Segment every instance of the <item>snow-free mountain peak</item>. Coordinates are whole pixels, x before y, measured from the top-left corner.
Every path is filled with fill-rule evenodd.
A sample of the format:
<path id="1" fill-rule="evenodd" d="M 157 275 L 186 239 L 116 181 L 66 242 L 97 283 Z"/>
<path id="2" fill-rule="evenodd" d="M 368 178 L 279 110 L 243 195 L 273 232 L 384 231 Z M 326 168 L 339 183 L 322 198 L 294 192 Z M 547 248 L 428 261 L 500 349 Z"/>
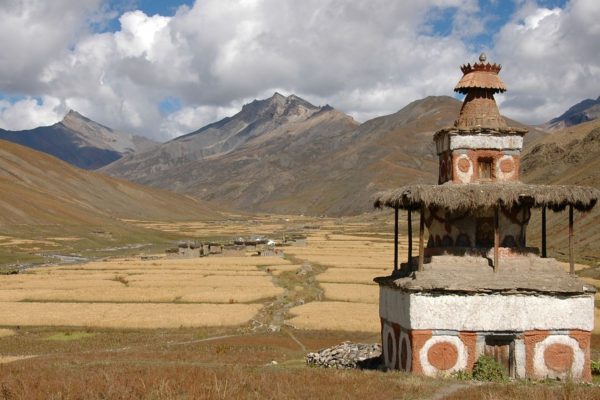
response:
<path id="1" fill-rule="evenodd" d="M 29 130 L 17 131 L 8 131 L 0 130 L 0 138 L 9 141 L 23 145 L 52 155 L 80 168 L 91 169 L 99 168 L 120 158 L 124 155 L 145 150 L 157 144 L 149 139 L 114 130 L 92 120 L 73 110 L 69 111 L 61 121 L 53 125 L 40 127 Z"/>
<path id="2" fill-rule="evenodd" d="M 567 127 L 576 125 L 596 119 L 600 117 L 600 96 L 596 99 L 586 99 L 572 106 L 560 116 L 553 119 L 543 125 L 543 128 L 553 132 Z"/>

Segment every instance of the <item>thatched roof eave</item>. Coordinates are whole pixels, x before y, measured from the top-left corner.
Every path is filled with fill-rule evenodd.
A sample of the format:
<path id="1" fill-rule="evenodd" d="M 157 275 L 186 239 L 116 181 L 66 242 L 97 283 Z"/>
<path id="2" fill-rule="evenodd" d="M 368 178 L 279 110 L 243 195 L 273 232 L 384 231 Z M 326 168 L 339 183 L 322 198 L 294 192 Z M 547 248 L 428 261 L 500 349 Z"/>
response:
<path id="1" fill-rule="evenodd" d="M 463 211 L 491 207 L 498 205 L 507 208 L 518 206 L 527 206 L 537 208 L 545 206 L 556 212 L 564 210 L 568 206 L 573 206 L 576 210 L 584 212 L 590 211 L 596 204 L 600 195 L 600 190 L 591 187 L 558 185 L 537 185 L 518 183 L 501 183 L 467 184 L 446 183 L 442 185 L 430 185 L 420 184 L 408 185 L 395 190 L 391 190 L 377 194 L 373 204 L 377 208 L 387 207 L 411 210 L 419 210 L 422 206 L 429 207 L 442 208 L 451 211 Z"/>

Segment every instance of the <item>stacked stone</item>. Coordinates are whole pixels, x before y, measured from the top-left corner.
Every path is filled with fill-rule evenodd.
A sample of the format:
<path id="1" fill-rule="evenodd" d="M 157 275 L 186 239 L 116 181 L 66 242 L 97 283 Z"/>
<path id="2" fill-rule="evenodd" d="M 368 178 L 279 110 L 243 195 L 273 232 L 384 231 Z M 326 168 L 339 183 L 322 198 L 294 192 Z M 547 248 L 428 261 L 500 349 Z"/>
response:
<path id="1" fill-rule="evenodd" d="M 321 350 L 314 353 L 307 353 L 306 358 L 307 365 L 316 366 L 325 368 L 352 369 L 360 368 L 373 369 L 378 367 L 381 362 L 381 354 L 382 350 L 380 344 L 359 344 L 348 342 L 343 342 L 342 344 Z"/>

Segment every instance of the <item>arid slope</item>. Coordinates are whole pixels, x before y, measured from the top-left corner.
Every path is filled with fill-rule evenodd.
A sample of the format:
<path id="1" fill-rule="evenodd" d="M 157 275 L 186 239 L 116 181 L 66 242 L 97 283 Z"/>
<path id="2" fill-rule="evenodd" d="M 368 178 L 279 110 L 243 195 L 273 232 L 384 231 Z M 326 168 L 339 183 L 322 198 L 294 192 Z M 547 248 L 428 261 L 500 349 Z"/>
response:
<path id="1" fill-rule="evenodd" d="M 151 152 L 130 155 L 104 168 L 104 172 L 145 184 L 165 188 L 206 200 L 217 201 L 234 208 L 252 211 L 319 215 L 348 215 L 371 210 L 371 196 L 378 191 L 416 182 L 437 182 L 437 157 L 432 139 L 434 132 L 441 128 L 452 125 L 460 110 L 461 102 L 448 96 L 430 97 L 413 102 L 398 112 L 359 124 L 350 117 L 328 106 L 316 107 L 295 96 L 284 97 L 277 94 L 270 99 L 253 102 L 245 106 L 240 113 L 160 146 Z M 535 130 L 529 136 L 528 141 L 540 134 Z M 507 120 L 510 125 L 523 126 L 515 121 Z"/>
<path id="2" fill-rule="evenodd" d="M 522 165 L 523 181 L 534 183 L 555 184 L 569 184 L 590 186 L 600 188 L 600 120 L 594 120 L 573 126 L 557 131 L 534 143 L 525 150 Z M 600 217 L 600 208 L 596 207 L 592 212 L 585 214 L 577 213 L 576 226 L 576 244 L 578 256 L 585 257 L 584 261 L 590 262 L 600 260 L 600 226 L 597 222 Z M 559 214 L 549 213 L 549 244 L 554 250 L 556 255 L 564 257 L 567 253 L 568 240 L 567 223 L 567 212 Z M 534 215 L 530 230 L 529 239 L 539 240 L 539 215 Z"/>
<path id="3" fill-rule="evenodd" d="M 54 157 L 4 140 L 0 141 L 0 224 L 98 224 L 116 221 L 121 218 L 136 219 L 165 220 L 218 218 L 218 213 L 211 211 L 212 206 L 189 197 L 139 185 L 100 174 L 76 168 Z"/>

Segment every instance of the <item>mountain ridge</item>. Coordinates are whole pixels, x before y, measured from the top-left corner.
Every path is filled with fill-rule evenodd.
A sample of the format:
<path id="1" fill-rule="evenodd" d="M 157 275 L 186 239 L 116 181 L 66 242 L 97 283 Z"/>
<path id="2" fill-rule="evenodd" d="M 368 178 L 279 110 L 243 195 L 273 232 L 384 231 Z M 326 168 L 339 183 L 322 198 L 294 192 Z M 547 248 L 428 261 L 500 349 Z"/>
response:
<path id="1" fill-rule="evenodd" d="M 201 128 L 161 146 L 151 152 L 129 155 L 105 167 L 101 171 L 144 184 L 189 194 L 201 199 L 223 203 L 230 207 L 247 211 L 322 215 L 343 215 L 360 213 L 371 209 L 371 196 L 376 192 L 414 182 L 437 183 L 438 160 L 432 137 L 437 130 L 453 125 L 463 102 L 448 96 L 431 96 L 414 101 L 395 113 L 378 117 L 360 124 L 351 117 L 329 106 L 317 107 L 294 95 L 286 97 L 276 93 L 271 98 L 249 102 L 236 114 Z M 190 142 L 211 146 L 240 136 L 245 137 L 232 147 L 221 146 L 221 152 L 209 153 L 202 147 L 190 150 Z M 545 133 L 532 128 L 526 138 L 528 142 Z M 520 127 L 525 126 L 507 118 L 509 125 Z"/>
<path id="2" fill-rule="evenodd" d="M 52 155 L 77 167 L 88 169 L 96 169 L 112 162 L 127 154 L 150 149 L 158 143 L 146 138 L 116 131 L 90 119 L 73 110 L 69 110 L 63 119 L 55 124 L 22 131 L 9 131 L 0 129 L 0 139 L 6 140 L 15 143 Z"/>
<path id="3" fill-rule="evenodd" d="M 558 117 L 554 118 L 542 125 L 542 128 L 551 131 L 555 131 L 563 129 L 586 122 L 591 121 L 600 117 L 600 96 L 596 99 L 586 99 L 572 106 L 566 111 Z"/>

